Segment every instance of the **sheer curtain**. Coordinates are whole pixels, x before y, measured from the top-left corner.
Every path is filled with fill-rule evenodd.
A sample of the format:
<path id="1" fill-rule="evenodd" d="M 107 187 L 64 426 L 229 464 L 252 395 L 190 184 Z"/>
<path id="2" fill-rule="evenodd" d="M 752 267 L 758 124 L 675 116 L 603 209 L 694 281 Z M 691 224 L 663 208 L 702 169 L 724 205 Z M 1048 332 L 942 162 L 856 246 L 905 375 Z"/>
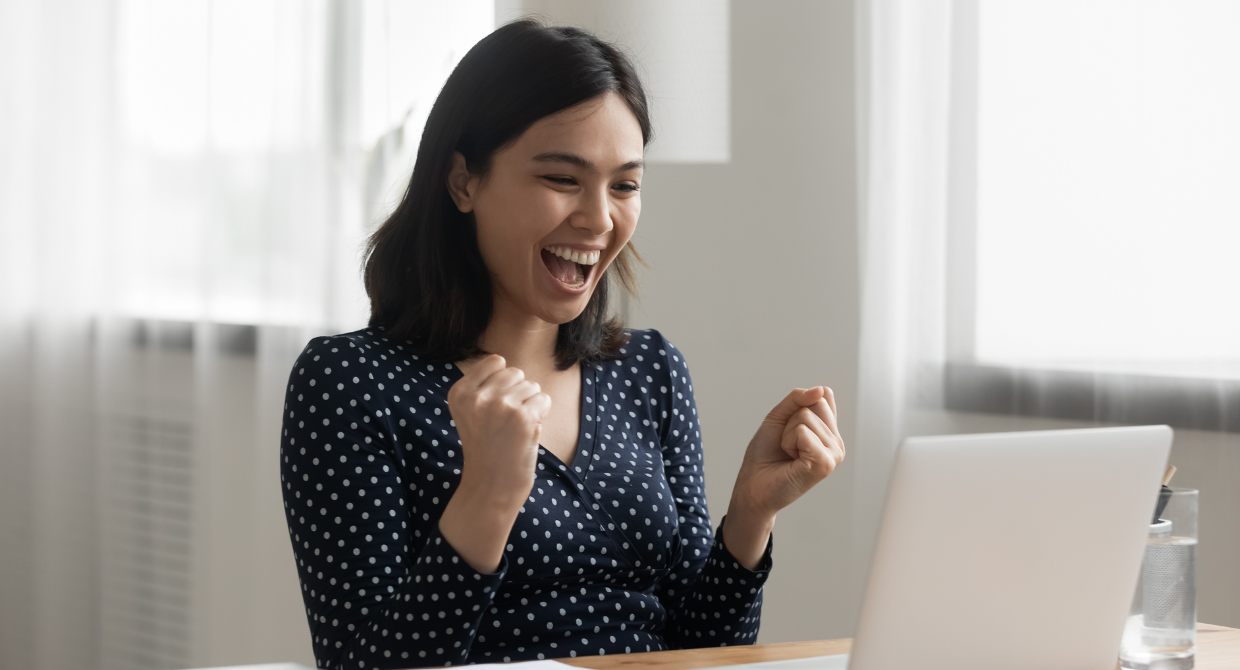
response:
<path id="1" fill-rule="evenodd" d="M 909 410 L 919 404 L 935 404 L 940 391 L 945 350 L 946 259 L 949 203 L 949 127 L 951 119 L 953 0 L 869 0 L 858 5 L 859 194 L 860 224 L 861 308 L 854 534 L 857 573 L 864 576 L 881 512 L 887 477 L 896 446 L 907 430 Z"/>
<path id="2" fill-rule="evenodd" d="M 0 427 L 0 668 L 164 668 L 313 658 L 282 510 L 277 464 L 282 391 L 292 361 L 310 335 L 361 328 L 368 314 L 359 269 L 364 238 L 401 195 L 426 115 L 444 79 L 467 49 L 494 27 L 492 1 L 301 1 L 0 0 Z"/>
<path id="3" fill-rule="evenodd" d="M 1235 42 L 1228 31 L 1240 15 L 1235 5 L 1204 0 L 1183 3 L 1084 1 L 868 0 L 857 5 L 862 290 L 854 538 L 857 575 L 865 575 L 895 447 L 905 435 L 1069 428 L 1123 424 L 1169 424 L 1177 431 L 1171 459 L 1179 469 L 1175 483 L 1202 491 L 1203 547 L 1199 574 L 1201 619 L 1234 625 L 1240 618 L 1234 573 L 1240 545 L 1228 520 L 1240 512 L 1234 485 L 1240 466 L 1234 455 L 1240 440 L 1240 349 L 1236 345 L 1234 249 L 1239 219 L 1229 175 L 1240 174 L 1240 135 L 1231 121 L 1240 105 Z"/>

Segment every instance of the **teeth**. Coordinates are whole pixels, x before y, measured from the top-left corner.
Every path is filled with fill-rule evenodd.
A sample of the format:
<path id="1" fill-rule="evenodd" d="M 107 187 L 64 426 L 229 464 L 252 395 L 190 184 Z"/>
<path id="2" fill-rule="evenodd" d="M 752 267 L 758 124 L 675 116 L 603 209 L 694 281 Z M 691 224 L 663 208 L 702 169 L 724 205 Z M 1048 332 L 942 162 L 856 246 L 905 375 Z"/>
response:
<path id="1" fill-rule="evenodd" d="M 599 260 L 601 255 L 600 251 L 581 252 L 575 251 L 570 248 L 555 246 L 549 246 L 544 249 L 556 256 L 563 258 L 572 262 L 584 265 L 591 265 L 596 264 Z"/>

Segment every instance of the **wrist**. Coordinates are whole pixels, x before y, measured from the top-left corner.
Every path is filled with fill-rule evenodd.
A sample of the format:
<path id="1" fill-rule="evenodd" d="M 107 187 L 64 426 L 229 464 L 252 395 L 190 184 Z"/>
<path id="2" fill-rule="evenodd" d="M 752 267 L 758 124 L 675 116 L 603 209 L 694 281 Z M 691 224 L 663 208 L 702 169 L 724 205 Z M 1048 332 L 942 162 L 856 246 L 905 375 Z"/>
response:
<path id="1" fill-rule="evenodd" d="M 454 504 L 484 524 L 491 521 L 506 522 L 510 525 L 524 504 L 529 493 L 528 489 L 519 491 L 514 488 L 511 481 L 501 483 L 488 481 L 482 478 L 469 476 L 468 470 L 464 470 L 461 479 L 448 504 Z"/>
<path id="2" fill-rule="evenodd" d="M 770 520 L 772 524 L 778 510 L 762 504 L 751 494 L 753 489 L 744 471 L 737 476 L 729 503 L 728 512 L 729 517 L 734 515 L 747 521 Z"/>
<path id="3" fill-rule="evenodd" d="M 492 488 L 481 488 L 464 477 L 446 505 L 438 523 L 440 534 L 468 564 L 480 573 L 489 574 L 496 572 L 501 564 L 504 548 L 521 505 L 521 500 L 512 501 L 506 500 L 512 496 L 501 496 Z"/>
<path id="4" fill-rule="evenodd" d="M 761 537 L 763 546 L 765 543 L 765 539 L 773 529 L 777 514 L 763 512 L 733 503 L 729 506 L 726 517 L 726 525 L 734 530 L 737 535 L 745 535 L 755 538 Z"/>
<path id="5" fill-rule="evenodd" d="M 490 509 L 511 511 L 514 515 L 527 499 L 533 486 L 533 476 L 523 477 L 510 473 L 494 473 L 466 462 L 462 468 L 461 479 L 454 495 L 463 495 L 471 500 L 477 501 L 480 507 Z"/>
<path id="6" fill-rule="evenodd" d="M 729 553 L 746 569 L 753 570 L 757 568 L 766 550 L 775 521 L 775 514 L 759 511 L 742 504 L 738 505 L 734 499 L 729 508 L 722 527 L 723 542 Z"/>

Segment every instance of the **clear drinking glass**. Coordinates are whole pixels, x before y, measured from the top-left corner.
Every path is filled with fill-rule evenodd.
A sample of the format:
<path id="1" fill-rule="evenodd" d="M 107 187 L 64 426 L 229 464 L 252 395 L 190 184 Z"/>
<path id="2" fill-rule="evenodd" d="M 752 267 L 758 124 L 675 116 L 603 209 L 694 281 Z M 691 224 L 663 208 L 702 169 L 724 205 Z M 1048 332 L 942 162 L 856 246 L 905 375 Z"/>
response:
<path id="1" fill-rule="evenodd" d="M 1120 667 L 1138 670 L 1186 670 L 1194 667 L 1196 631 L 1196 567 L 1198 490 L 1173 488 L 1168 503 L 1156 522 L 1150 525 L 1140 577 L 1121 643 Z"/>

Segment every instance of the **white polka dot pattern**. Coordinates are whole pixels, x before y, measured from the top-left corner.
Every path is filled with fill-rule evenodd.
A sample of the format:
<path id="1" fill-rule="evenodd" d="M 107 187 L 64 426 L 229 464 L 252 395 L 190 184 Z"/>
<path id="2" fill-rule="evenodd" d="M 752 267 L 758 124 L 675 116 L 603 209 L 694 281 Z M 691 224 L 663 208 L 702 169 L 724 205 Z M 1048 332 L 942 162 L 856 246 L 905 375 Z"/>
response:
<path id="1" fill-rule="evenodd" d="M 704 496 L 701 437 L 687 365 L 678 351 L 655 330 L 634 331 L 619 360 L 583 366 L 580 442 L 570 464 L 540 448 L 535 483 L 512 529 L 500 569 L 491 575 L 475 572 L 438 533 L 438 521 L 460 478 L 460 442 L 447 406 L 446 392 L 461 375 L 456 366 L 427 361 L 384 339 L 379 328 L 312 340 L 294 366 L 287 391 L 281 452 L 281 478 L 286 511 L 318 666 L 356 669 L 448 665 L 754 643 L 759 625 L 762 589 L 771 565 L 771 544 L 755 572 L 741 567 L 712 533 Z"/>

